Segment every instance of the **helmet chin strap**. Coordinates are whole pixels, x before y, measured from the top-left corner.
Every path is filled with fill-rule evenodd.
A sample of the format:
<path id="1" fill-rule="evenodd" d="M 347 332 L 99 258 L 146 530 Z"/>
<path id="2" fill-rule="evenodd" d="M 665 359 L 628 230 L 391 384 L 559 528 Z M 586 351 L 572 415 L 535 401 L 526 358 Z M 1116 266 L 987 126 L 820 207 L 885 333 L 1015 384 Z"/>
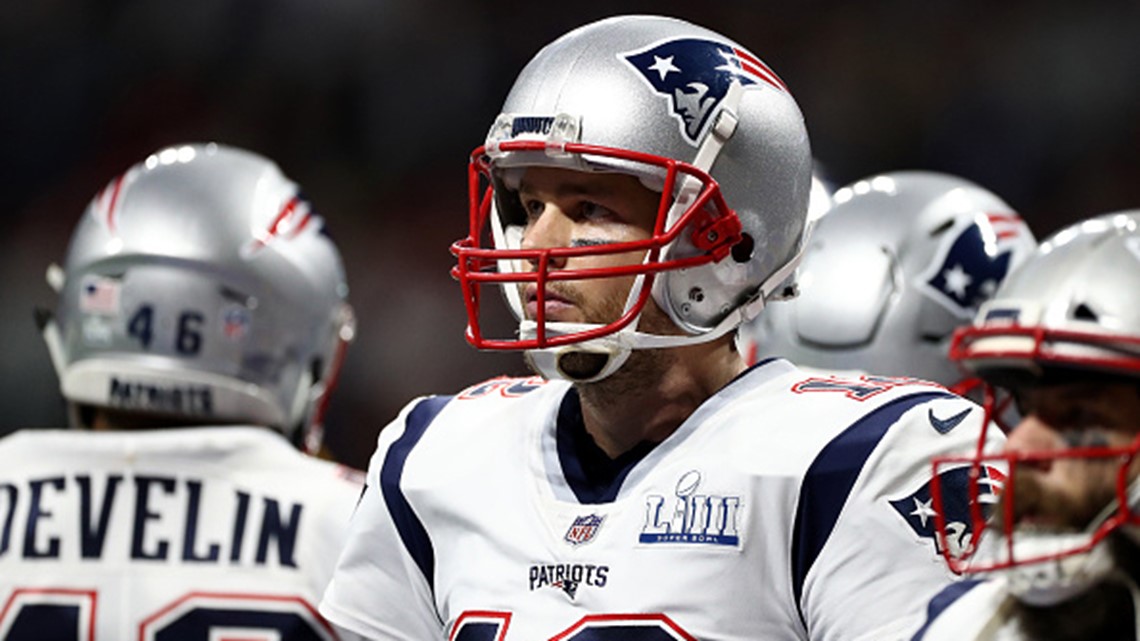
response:
<path id="1" fill-rule="evenodd" d="M 1011 608 L 1010 600 L 1006 598 L 999 607 L 993 610 L 976 636 L 970 637 L 976 641 L 997 641 L 1010 638 L 1000 633 L 1007 622 Z M 1140 634 L 1140 590 L 1133 579 L 1120 570 L 1113 570 L 1101 580 L 1119 583 L 1129 590 L 1133 608 L 1133 629 Z M 1064 601 L 1064 599 L 1047 602 L 1033 602 L 1017 592 L 1011 586 L 1010 593 L 1013 598 L 1034 606 L 1048 607 Z"/>
<path id="2" fill-rule="evenodd" d="M 1109 576 L 1114 570 L 1112 557 L 1105 545 L 1098 545 L 1087 552 L 1067 555 L 1052 561 L 1020 565 L 999 571 L 1006 577 L 1010 591 L 1018 600 L 1036 607 L 1049 607 L 1070 600 Z M 1028 556 L 1042 556 L 1062 553 L 1089 542 L 1089 533 L 1075 533 L 1066 535 L 1021 533 L 1015 547 L 1017 554 Z"/>
<path id="3" fill-rule="evenodd" d="M 1059 559 L 1051 563 L 1030 564 L 1026 567 L 1016 567 L 1006 571 L 1010 594 L 1019 601 L 1035 607 L 1052 607 L 1074 598 L 1099 583 L 1117 583 L 1128 590 L 1133 606 L 1133 629 L 1140 633 L 1140 589 L 1133 578 L 1117 566 L 1110 552 L 1102 542 L 1088 552 Z"/>

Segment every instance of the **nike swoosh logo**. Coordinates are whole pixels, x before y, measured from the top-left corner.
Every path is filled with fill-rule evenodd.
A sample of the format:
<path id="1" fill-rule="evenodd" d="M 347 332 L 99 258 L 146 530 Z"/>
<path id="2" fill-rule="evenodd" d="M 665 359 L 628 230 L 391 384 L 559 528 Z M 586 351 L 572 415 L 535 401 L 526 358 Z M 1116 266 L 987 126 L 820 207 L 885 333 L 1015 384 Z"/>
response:
<path id="1" fill-rule="evenodd" d="M 935 416 L 933 409 L 928 409 L 928 418 L 933 428 L 940 434 L 946 434 L 952 430 L 964 420 L 967 415 L 971 412 L 971 408 L 967 408 L 956 414 L 945 419 L 941 419 Z"/>

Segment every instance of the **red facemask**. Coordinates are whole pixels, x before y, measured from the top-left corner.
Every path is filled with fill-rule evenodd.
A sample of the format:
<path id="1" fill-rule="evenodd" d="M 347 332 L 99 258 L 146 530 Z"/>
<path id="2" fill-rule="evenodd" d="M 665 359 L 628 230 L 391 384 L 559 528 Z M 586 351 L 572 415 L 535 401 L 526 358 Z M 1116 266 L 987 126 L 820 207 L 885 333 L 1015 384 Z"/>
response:
<path id="1" fill-rule="evenodd" d="M 461 286 L 468 316 L 467 339 L 475 348 L 491 350 L 528 350 L 562 346 L 611 335 L 634 323 L 649 300 L 653 278 L 658 273 L 703 265 L 723 260 L 742 239 L 739 216 L 727 206 L 716 182 L 707 173 L 690 164 L 637 152 L 573 143 L 561 143 L 553 147 L 544 141 L 510 141 L 474 150 L 469 165 L 470 230 L 467 237 L 452 244 L 451 251 L 458 259 L 451 272 Z M 547 157 L 551 166 L 614 165 L 636 165 L 663 180 L 662 194 L 652 235 L 645 240 L 581 246 L 523 249 L 507 238 L 508 224 L 498 206 L 493 207 L 496 189 L 507 189 L 493 173 L 495 158 L 514 153 Z M 570 331 L 548 331 L 545 310 L 548 284 L 553 282 L 630 276 L 642 277 L 620 318 L 607 324 L 576 326 Z M 537 286 L 537 312 L 532 335 L 490 339 L 484 334 L 481 288 L 488 283 L 503 288 L 517 317 L 524 318 L 517 294 L 518 286 L 533 283 Z M 643 252 L 646 257 L 641 263 L 604 268 L 562 269 L 557 267 L 570 258 L 624 254 L 630 252 Z M 684 256 L 671 256 L 668 247 L 678 239 L 686 240 L 696 249 Z"/>

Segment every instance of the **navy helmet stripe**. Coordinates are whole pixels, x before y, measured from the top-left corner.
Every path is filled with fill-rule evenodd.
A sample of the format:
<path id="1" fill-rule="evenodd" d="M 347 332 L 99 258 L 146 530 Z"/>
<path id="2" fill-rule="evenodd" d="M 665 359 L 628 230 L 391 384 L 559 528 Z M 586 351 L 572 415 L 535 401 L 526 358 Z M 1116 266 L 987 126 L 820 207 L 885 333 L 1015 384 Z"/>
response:
<path id="1" fill-rule="evenodd" d="M 438 396 L 425 399 L 416 405 L 407 416 L 404 433 L 394 441 L 386 455 L 380 471 L 380 484 L 383 497 L 403 544 L 434 591 L 434 549 L 425 528 L 411 507 L 400 487 L 402 475 L 408 456 L 421 438 L 430 424 L 451 399 L 451 396 Z"/>
<path id="2" fill-rule="evenodd" d="M 929 628 L 940 614 L 961 597 L 982 582 L 978 580 L 963 580 L 948 585 L 929 602 L 927 610 L 927 620 L 910 641 L 921 641 Z"/>
<path id="3" fill-rule="evenodd" d="M 866 461 L 889 429 L 906 411 L 919 404 L 938 398 L 956 398 L 952 394 L 945 392 L 924 392 L 898 398 L 882 406 L 853 423 L 823 448 L 806 472 L 801 489 L 794 524 L 792 547 L 793 591 L 800 617 L 804 620 L 801 603 L 802 590 L 807 575 L 833 530 L 840 513 Z"/>

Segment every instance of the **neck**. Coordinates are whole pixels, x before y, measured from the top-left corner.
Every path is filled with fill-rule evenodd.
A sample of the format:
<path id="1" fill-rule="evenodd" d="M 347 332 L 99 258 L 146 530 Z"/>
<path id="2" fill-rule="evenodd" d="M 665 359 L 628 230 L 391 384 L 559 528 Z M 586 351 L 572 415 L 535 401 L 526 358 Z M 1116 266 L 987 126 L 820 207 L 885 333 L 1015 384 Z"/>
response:
<path id="1" fill-rule="evenodd" d="M 704 402 L 747 367 L 733 347 L 730 336 L 721 340 L 678 348 L 636 351 L 616 373 L 598 382 L 578 385 L 585 428 L 602 450 L 611 458 L 619 456 L 643 441 L 655 443 L 665 440 Z"/>

